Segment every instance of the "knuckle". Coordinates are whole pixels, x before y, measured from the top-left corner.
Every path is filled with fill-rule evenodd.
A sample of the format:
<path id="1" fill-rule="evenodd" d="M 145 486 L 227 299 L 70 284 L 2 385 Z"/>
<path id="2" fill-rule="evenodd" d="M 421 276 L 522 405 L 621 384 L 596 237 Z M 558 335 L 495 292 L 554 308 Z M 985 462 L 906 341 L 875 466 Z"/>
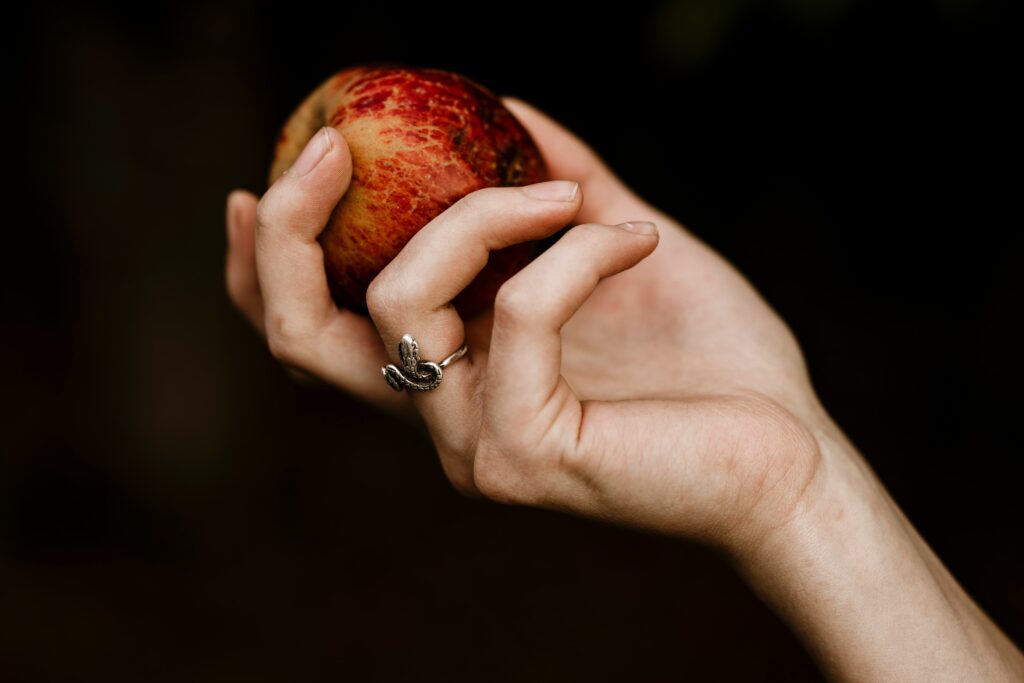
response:
<path id="1" fill-rule="evenodd" d="M 381 320 L 389 311 L 393 311 L 398 306 L 402 299 L 397 287 L 389 279 L 379 275 L 368 286 L 366 294 L 366 301 L 368 312 L 375 321 Z"/>
<path id="2" fill-rule="evenodd" d="M 291 316 L 278 314 L 267 317 L 266 330 L 268 348 L 272 356 L 281 363 L 296 368 L 302 367 L 311 335 L 305 326 L 298 324 Z"/>
<path id="3" fill-rule="evenodd" d="M 500 320 L 504 323 L 522 321 L 527 319 L 536 314 L 538 303 L 536 294 L 529 289 L 520 278 L 514 278 L 505 282 L 499 289 L 495 297 L 494 310 L 495 318 Z"/>
<path id="4" fill-rule="evenodd" d="M 266 226 L 272 222 L 275 214 L 273 195 L 269 190 L 257 203 L 255 213 L 255 223 L 258 228 Z"/>
<path id="5" fill-rule="evenodd" d="M 464 196 L 454 205 L 460 213 L 470 213 L 474 214 L 493 209 L 505 194 L 506 188 L 486 187 L 474 191 Z"/>
<path id="6" fill-rule="evenodd" d="M 498 446 L 482 440 L 477 448 L 474 458 L 473 478 L 475 488 L 482 495 L 499 503 L 523 505 L 536 505 L 542 502 L 541 490 L 547 469 L 542 458 L 537 456 L 513 438 L 509 443 Z"/>
<path id="7" fill-rule="evenodd" d="M 288 344 L 283 341 L 278 334 L 267 334 L 267 346 L 272 357 L 280 363 L 291 366 L 292 356 L 292 351 Z"/>
<path id="8" fill-rule="evenodd" d="M 608 226 L 597 223 L 583 223 L 571 228 L 562 239 L 568 240 L 571 244 L 576 242 L 583 243 L 590 242 L 610 235 Z"/>
<path id="9" fill-rule="evenodd" d="M 500 458 L 478 458 L 475 463 L 473 474 L 475 488 L 485 497 L 499 503 L 512 504 L 520 502 L 507 467 L 499 466 Z"/>
<path id="10" fill-rule="evenodd" d="M 256 229 L 266 232 L 279 232 L 286 234 L 296 227 L 321 223 L 321 207 L 306 194 L 288 186 L 282 187 L 275 185 L 264 194 L 257 204 L 255 213 Z"/>
<path id="11" fill-rule="evenodd" d="M 473 461 L 465 457 L 466 453 L 449 445 L 437 448 L 439 460 L 446 477 L 457 493 L 470 498 L 479 498 L 480 494 L 474 483 L 473 468 Z"/>

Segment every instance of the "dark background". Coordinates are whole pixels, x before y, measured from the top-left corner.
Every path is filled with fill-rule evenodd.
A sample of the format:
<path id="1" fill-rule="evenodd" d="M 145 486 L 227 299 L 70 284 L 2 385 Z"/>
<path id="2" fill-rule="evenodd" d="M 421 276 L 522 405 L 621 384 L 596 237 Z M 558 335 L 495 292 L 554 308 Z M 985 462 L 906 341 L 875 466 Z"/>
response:
<path id="1" fill-rule="evenodd" d="M 224 197 L 235 186 L 261 193 L 277 130 L 295 105 L 330 73 L 350 64 L 382 58 L 461 71 L 497 92 L 529 100 L 585 137 L 645 198 L 676 216 L 745 272 L 796 331 L 824 402 L 966 589 L 1019 644 L 1024 638 L 1024 561 L 1017 473 L 1021 384 L 1019 150 L 1020 115 L 1009 103 L 1020 87 L 1016 25 L 997 2 L 954 0 L 909 2 L 689 0 L 572 8 L 555 3 L 422 4 L 414 8 L 378 2 L 257 6 L 210 0 L 124 7 L 29 3 L 7 10 L 11 163 L 2 250 L 2 468 L 0 474 L 0 678 L 6 681 L 627 680 L 818 680 L 814 666 L 785 627 L 754 598 L 719 556 L 705 548 L 542 512 L 467 501 L 450 490 L 430 446 L 413 431 L 332 390 L 293 385 L 229 303 L 223 289 Z"/>

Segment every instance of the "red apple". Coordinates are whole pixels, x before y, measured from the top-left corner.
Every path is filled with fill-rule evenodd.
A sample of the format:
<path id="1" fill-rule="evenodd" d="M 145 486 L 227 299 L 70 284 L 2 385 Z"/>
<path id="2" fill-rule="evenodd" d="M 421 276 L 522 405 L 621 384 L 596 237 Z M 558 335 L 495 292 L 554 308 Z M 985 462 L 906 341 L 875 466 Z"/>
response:
<path id="1" fill-rule="evenodd" d="M 440 70 L 388 64 L 375 64 L 348 68 L 331 77 L 306 98 L 288 120 L 280 136 L 270 174 L 271 183 L 287 169 L 320 126 L 332 125 L 347 141 L 353 162 L 352 181 L 320 236 L 331 295 L 339 305 L 366 313 L 365 293 L 370 282 L 390 262 L 417 231 L 466 194 L 485 187 L 524 185 L 547 180 L 547 170 L 538 148 L 525 129 L 491 92 L 466 77 Z M 491 303 L 500 285 L 529 262 L 538 252 L 538 243 L 530 242 L 493 252 L 484 271 L 452 302 L 461 315 L 468 318 Z M 459 243 L 453 240 L 451 249 L 459 250 Z"/>

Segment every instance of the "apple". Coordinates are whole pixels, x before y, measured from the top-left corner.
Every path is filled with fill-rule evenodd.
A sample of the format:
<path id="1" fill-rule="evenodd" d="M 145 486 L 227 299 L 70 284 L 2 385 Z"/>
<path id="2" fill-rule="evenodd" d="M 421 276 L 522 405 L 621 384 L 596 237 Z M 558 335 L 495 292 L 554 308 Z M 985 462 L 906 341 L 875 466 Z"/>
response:
<path id="1" fill-rule="evenodd" d="M 394 258 L 416 232 L 466 194 L 488 186 L 519 186 L 548 180 L 548 172 L 542 156 L 527 131 L 490 91 L 465 76 L 437 69 L 391 64 L 369 64 L 347 68 L 327 79 L 304 100 L 286 122 L 278 140 L 270 173 L 271 183 L 286 170 L 321 126 L 331 125 L 345 138 L 351 153 L 353 170 L 351 182 L 320 236 L 330 293 L 338 305 L 366 313 L 365 293 L 370 282 Z M 500 285 L 535 257 L 539 249 L 535 241 L 492 252 L 486 267 L 452 303 L 464 318 L 471 317 L 492 302 Z M 459 249 L 458 241 L 452 241 L 451 249 Z"/>

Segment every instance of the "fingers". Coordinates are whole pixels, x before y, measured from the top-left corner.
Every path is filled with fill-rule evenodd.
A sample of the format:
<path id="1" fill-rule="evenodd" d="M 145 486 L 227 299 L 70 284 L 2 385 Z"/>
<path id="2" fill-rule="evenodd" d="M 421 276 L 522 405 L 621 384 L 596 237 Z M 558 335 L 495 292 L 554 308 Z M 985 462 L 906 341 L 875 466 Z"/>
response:
<path id="1" fill-rule="evenodd" d="M 326 127 L 315 133 L 290 169 L 277 179 L 257 205 L 255 251 L 257 269 L 264 302 L 267 339 L 272 351 L 279 346 L 288 348 L 288 352 L 301 354 L 315 345 L 318 336 L 338 313 L 329 292 L 321 247 L 316 239 L 325 226 L 332 211 L 349 185 L 352 169 L 351 157 L 345 139 L 332 128 Z"/>
<path id="2" fill-rule="evenodd" d="M 389 352 L 395 347 L 394 356 L 397 360 L 397 342 L 407 331 L 417 338 L 423 358 L 444 357 L 463 342 L 462 321 L 450 303 L 483 269 L 491 252 L 514 244 L 542 238 L 555 232 L 572 219 L 581 201 L 576 183 L 571 181 L 551 181 L 525 187 L 486 188 L 467 195 L 416 233 L 401 251 L 372 282 L 367 293 L 367 306 Z"/>
<path id="3" fill-rule="evenodd" d="M 619 217 L 624 219 L 651 213 L 645 204 L 619 179 L 590 147 L 569 130 L 527 102 L 511 97 L 503 97 L 502 102 L 525 127 L 538 145 L 553 178 L 570 178 L 580 182 L 586 198 L 578 216 L 580 222 L 600 222 Z"/>
<path id="4" fill-rule="evenodd" d="M 264 315 L 263 302 L 256 269 L 254 233 L 257 198 L 251 193 L 239 189 L 228 194 L 226 212 L 227 240 L 227 251 L 225 269 L 225 279 L 227 291 L 232 302 L 261 335 L 264 330 Z"/>
<path id="5" fill-rule="evenodd" d="M 654 251 L 658 242 L 658 234 L 653 222 L 633 222 L 616 226 L 585 224 L 572 228 L 559 241 L 502 286 L 496 299 L 487 380 L 488 403 L 496 415 L 534 415 L 543 409 L 559 381 L 561 361 L 561 329 L 590 296 L 601 279 L 630 268 Z"/>
<path id="6" fill-rule="evenodd" d="M 322 251 L 317 238 L 349 184 L 353 167 L 345 139 L 331 127 L 316 132 L 291 167 L 276 180 L 255 207 L 245 205 L 250 199 L 231 197 L 228 211 L 242 209 L 228 223 L 235 236 L 229 260 L 229 280 L 232 299 L 250 315 L 256 318 L 263 307 L 262 326 L 272 355 L 288 367 L 300 369 L 391 412 L 407 415 L 411 407 L 407 397 L 395 395 L 380 378 L 380 368 L 388 360 L 371 320 L 350 310 L 338 310 L 329 293 Z M 246 211 L 252 211 L 255 235 L 253 259 L 257 281 L 254 285 L 245 243 L 248 228 Z"/>
<path id="7" fill-rule="evenodd" d="M 254 233 L 257 198 L 251 193 L 241 190 L 229 193 L 227 203 L 227 222 L 228 244 L 225 273 L 227 291 L 232 302 L 261 336 L 265 337 L 263 301 L 256 270 Z M 314 384 L 317 379 L 307 373 L 291 368 L 285 368 L 288 375 L 302 384 Z"/>
<path id="8" fill-rule="evenodd" d="M 465 341 L 465 325 L 450 302 L 485 267 L 490 252 L 521 242 L 541 239 L 552 234 L 571 221 L 583 199 L 573 181 L 552 181 L 525 187 L 486 188 L 467 195 L 417 232 L 401 251 L 370 284 L 367 293 L 367 306 L 392 361 L 401 368 L 398 345 L 402 335 L 411 334 L 418 343 L 421 360 L 438 362 L 459 348 Z M 413 393 L 413 398 L 436 440 L 450 436 L 475 435 L 479 422 L 473 359 L 480 359 L 481 349 L 469 348 L 468 357 L 455 362 L 443 371 L 443 383 L 434 390 Z M 463 472 L 452 477 L 457 487 L 468 475 Z M 444 446 L 438 445 L 444 461 Z"/>
<path id="9" fill-rule="evenodd" d="M 536 503 L 561 497 L 554 492 L 564 484 L 554 471 L 575 452 L 583 411 L 579 400 L 561 374 L 561 329 L 592 294 L 600 280 L 631 268 L 653 252 L 660 239 L 653 223 L 636 222 L 619 225 L 585 224 L 575 227 L 500 288 L 494 307 L 494 324 L 483 392 L 483 424 L 474 474 L 476 486 L 487 496 L 501 500 Z"/>

